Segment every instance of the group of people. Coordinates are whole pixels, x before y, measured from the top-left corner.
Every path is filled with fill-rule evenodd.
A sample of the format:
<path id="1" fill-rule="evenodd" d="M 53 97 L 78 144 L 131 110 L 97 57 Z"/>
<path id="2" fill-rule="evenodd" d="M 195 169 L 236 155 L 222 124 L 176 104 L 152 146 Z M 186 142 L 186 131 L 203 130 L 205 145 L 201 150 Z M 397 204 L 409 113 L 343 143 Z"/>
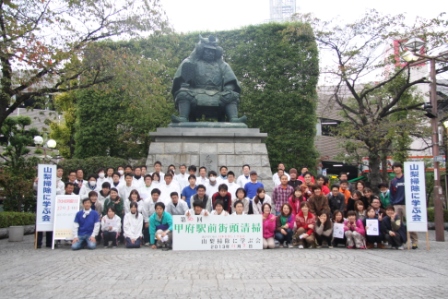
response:
<path id="1" fill-rule="evenodd" d="M 208 217 L 236 215 L 257 215 L 263 219 L 263 248 L 287 247 L 310 248 L 345 246 L 349 248 L 382 248 L 389 247 L 401 249 L 406 241 L 406 229 L 403 219 L 405 215 L 404 200 L 404 183 L 401 163 L 395 163 L 393 167 L 396 177 L 389 185 L 383 184 L 379 185 L 380 193 L 377 197 L 362 181 L 351 187 L 346 174 L 341 172 L 338 184 L 328 185 L 328 179 L 320 175 L 314 178 L 305 166 L 300 173 L 294 168 L 286 172 L 283 164 L 279 164 L 278 171 L 273 177 L 275 187 L 270 197 L 266 192 L 255 171 L 246 164 L 242 166 L 242 174 L 237 176 L 225 166 L 221 166 L 218 172 L 201 167 L 181 165 L 177 175 L 175 165 L 170 165 L 164 174 L 161 162 L 155 162 L 153 171 L 148 174 L 146 166 L 107 168 L 98 170 L 97 174 L 88 176 L 86 181 L 82 169 L 68 172 L 68 181 L 63 182 L 63 168 L 57 167 L 57 194 L 78 194 L 83 202 L 74 220 L 72 249 L 77 250 L 86 247 L 93 250 L 100 241 L 106 247 L 116 247 L 120 242 L 129 248 L 137 248 L 144 245 L 167 250 L 172 247 L 173 215 L 202 215 Z M 416 235 L 411 233 L 412 245 L 415 250 L 418 246 Z M 51 232 L 47 232 L 46 245 L 51 246 Z M 42 242 L 42 233 L 38 238 L 38 248 Z"/>

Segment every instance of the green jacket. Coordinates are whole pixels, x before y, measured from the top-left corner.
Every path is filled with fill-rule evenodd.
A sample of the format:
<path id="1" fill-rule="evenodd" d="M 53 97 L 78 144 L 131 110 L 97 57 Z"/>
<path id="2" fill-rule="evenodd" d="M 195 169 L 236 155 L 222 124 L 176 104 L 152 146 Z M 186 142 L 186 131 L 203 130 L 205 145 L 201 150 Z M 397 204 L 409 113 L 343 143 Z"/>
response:
<path id="1" fill-rule="evenodd" d="M 103 209 L 102 214 L 104 216 L 106 215 L 109 207 L 113 207 L 115 211 L 115 214 L 119 216 L 121 218 L 123 218 L 124 214 L 124 205 L 122 200 L 120 199 L 119 203 L 115 203 L 114 201 L 112 201 L 109 197 L 105 200 Z"/>

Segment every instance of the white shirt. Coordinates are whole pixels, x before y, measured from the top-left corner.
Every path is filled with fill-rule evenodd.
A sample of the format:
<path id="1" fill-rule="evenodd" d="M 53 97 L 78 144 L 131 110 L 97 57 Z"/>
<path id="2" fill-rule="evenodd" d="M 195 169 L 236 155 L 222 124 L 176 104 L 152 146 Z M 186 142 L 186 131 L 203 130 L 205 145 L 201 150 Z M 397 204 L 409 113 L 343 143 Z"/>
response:
<path id="1" fill-rule="evenodd" d="M 82 202 L 82 199 L 87 198 L 90 191 L 96 191 L 98 194 L 101 189 L 97 184 L 93 190 L 90 186 L 91 185 L 84 185 L 84 183 L 79 192 L 79 196 L 80 196 Z"/>
<path id="2" fill-rule="evenodd" d="M 146 185 L 143 186 L 138 190 L 140 195 L 142 199 L 151 198 L 151 192 L 154 188 L 155 187 L 151 184 L 148 188 Z"/>
<path id="3" fill-rule="evenodd" d="M 132 184 L 138 188 L 136 189 L 139 189 L 144 186 L 145 186 L 144 179 L 143 175 L 142 177 L 141 175 L 140 179 L 135 179 L 137 178 L 133 177 L 133 181 Z"/>
<path id="4" fill-rule="evenodd" d="M 123 202 L 125 210 L 125 211 L 129 210 L 129 196 L 132 190 L 137 189 L 134 185 L 132 185 L 129 187 L 125 185 L 123 185 L 118 191 L 119 196 Z"/>
<path id="5" fill-rule="evenodd" d="M 231 195 L 232 201 L 233 203 L 236 197 L 236 190 L 241 187 L 236 183 L 235 182 L 231 183 L 230 184 L 227 180 L 224 182 L 228 187 L 228 191 Z"/>
<path id="6" fill-rule="evenodd" d="M 219 191 L 218 190 L 219 184 L 216 182 L 213 186 L 209 183 L 205 186 L 206 188 L 206 193 L 209 197 L 210 201 L 212 198 L 213 194 L 214 194 Z"/>
<path id="7" fill-rule="evenodd" d="M 226 178 L 224 178 L 220 175 L 218 175 L 218 178 L 217 176 L 216 180 L 218 184 L 223 184 L 224 182 L 224 185 L 227 181 L 227 175 Z"/>
<path id="8" fill-rule="evenodd" d="M 143 222 L 143 218 L 142 214 L 138 213 L 137 214 L 137 218 L 136 215 L 129 212 L 125 215 L 123 223 L 123 227 L 124 237 L 126 237 L 132 239 L 138 239 L 142 234 Z"/>
<path id="9" fill-rule="evenodd" d="M 180 198 L 180 193 L 181 195 L 179 184 L 176 182 L 173 181 L 169 184 L 171 185 L 161 184 L 160 188 L 161 193 L 159 199 L 159 201 L 165 203 L 163 204 L 167 205 L 171 202 L 171 198 L 170 194 L 173 192 L 177 192 Z"/>
<path id="10" fill-rule="evenodd" d="M 164 181 L 164 176 L 166 175 L 162 172 L 160 172 L 158 173 L 160 177 L 160 181 Z M 154 172 L 151 172 L 150 175 L 152 176 Z"/>
<path id="11" fill-rule="evenodd" d="M 205 186 L 209 183 L 209 179 L 208 178 L 199 176 L 197 179 L 197 185 L 200 185 L 201 184 Z"/>
<path id="12" fill-rule="evenodd" d="M 220 213 L 222 214 L 219 214 L 215 211 L 217 210 L 213 210 L 210 214 L 210 215 L 221 216 L 227 216 L 230 214 L 226 211 L 224 210 Z"/>
<path id="13" fill-rule="evenodd" d="M 251 181 L 250 179 L 250 175 L 247 176 L 247 177 L 243 174 L 244 175 L 240 175 L 237 180 L 237 184 L 242 188 L 244 188 L 245 184 Z"/>
<path id="14" fill-rule="evenodd" d="M 182 174 L 180 173 L 175 176 L 175 177 L 180 186 L 180 189 L 183 190 L 183 188 L 184 188 L 189 185 L 188 179 L 189 175 L 188 173 Z"/>
<path id="15" fill-rule="evenodd" d="M 188 211 L 188 207 L 187 203 L 183 200 L 179 199 L 177 204 L 175 206 L 174 203 L 171 201 L 166 207 L 166 212 L 167 212 L 172 215 L 183 215 Z"/>
<path id="16" fill-rule="evenodd" d="M 281 184 L 280 179 L 277 172 L 273 175 L 273 181 L 275 186 L 277 186 Z M 288 182 L 290 179 L 290 178 L 289 174 L 285 172 L 284 175 L 286 175 L 288 178 Z"/>

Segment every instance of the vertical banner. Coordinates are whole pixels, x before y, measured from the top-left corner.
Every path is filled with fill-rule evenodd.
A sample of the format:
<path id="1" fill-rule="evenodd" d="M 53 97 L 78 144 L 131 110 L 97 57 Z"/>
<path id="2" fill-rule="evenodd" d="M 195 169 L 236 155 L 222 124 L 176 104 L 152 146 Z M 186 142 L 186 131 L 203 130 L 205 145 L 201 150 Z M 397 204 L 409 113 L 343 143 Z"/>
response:
<path id="1" fill-rule="evenodd" d="M 406 216 L 407 230 L 411 232 L 427 232 L 428 227 L 427 222 L 426 192 L 425 179 L 425 170 L 424 161 L 418 162 L 405 162 L 404 165 L 405 192 L 406 204 Z"/>
<path id="2" fill-rule="evenodd" d="M 74 221 L 76 214 L 80 209 L 80 199 L 79 195 L 56 195 L 55 206 L 54 221 L 53 232 L 53 236 L 54 240 L 73 240 L 73 231 Z"/>
<path id="3" fill-rule="evenodd" d="M 232 250 L 263 249 L 262 220 L 261 215 L 219 216 L 173 216 L 173 250 Z"/>
<path id="4" fill-rule="evenodd" d="M 43 164 L 39 164 L 38 167 L 37 201 L 36 214 L 36 231 L 53 231 L 54 213 L 54 205 L 56 193 L 56 165 Z"/>

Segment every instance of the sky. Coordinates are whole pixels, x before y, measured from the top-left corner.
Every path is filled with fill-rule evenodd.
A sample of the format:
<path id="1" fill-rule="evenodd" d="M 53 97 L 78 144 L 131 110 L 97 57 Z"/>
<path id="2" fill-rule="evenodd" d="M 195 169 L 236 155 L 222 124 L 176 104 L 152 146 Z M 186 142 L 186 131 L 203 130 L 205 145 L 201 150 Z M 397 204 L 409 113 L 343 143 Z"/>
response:
<path id="1" fill-rule="evenodd" d="M 264 23 L 268 21 L 270 17 L 269 9 L 270 5 L 270 0 L 227 0 L 223 1 L 209 0 L 160 0 L 170 23 L 176 32 L 201 32 L 238 29 L 244 26 Z M 344 22 L 352 22 L 360 18 L 369 10 L 374 9 L 383 14 L 395 15 L 400 14 L 406 14 L 406 24 L 411 25 L 417 16 L 429 19 L 435 17 L 442 12 L 442 0 L 423 0 L 419 6 L 416 1 L 392 0 L 361 1 L 347 0 L 310 0 L 304 1 L 296 0 L 296 13 L 309 13 L 322 20 L 329 21 L 336 18 Z M 332 54 L 321 51 L 319 55 L 321 69 L 327 65 L 332 65 Z M 318 85 L 326 85 L 331 84 L 335 78 L 321 74 Z M 363 79 L 367 81 L 375 80 L 373 74 L 369 77 Z M 446 79 L 447 75 L 443 73 L 442 77 Z"/>
<path id="2" fill-rule="evenodd" d="M 252 24 L 259 24 L 264 22 L 269 19 L 269 0 L 227 0 L 223 1 L 209 0 L 160 0 L 166 12 L 170 22 L 176 31 L 181 32 L 227 30 L 235 29 Z M 330 20 L 339 15 L 343 20 L 354 21 L 368 10 L 373 8 L 382 13 L 390 14 L 394 15 L 404 13 L 409 17 L 410 22 L 418 15 L 422 17 L 429 18 L 434 17 L 440 13 L 444 1 L 438 0 L 429 0 L 421 1 L 422 5 L 418 5 L 419 1 L 389 0 L 364 1 L 344 0 L 310 0 L 304 1 L 296 0 L 297 12 L 302 13 L 312 13 L 317 17 L 324 20 Z"/>

